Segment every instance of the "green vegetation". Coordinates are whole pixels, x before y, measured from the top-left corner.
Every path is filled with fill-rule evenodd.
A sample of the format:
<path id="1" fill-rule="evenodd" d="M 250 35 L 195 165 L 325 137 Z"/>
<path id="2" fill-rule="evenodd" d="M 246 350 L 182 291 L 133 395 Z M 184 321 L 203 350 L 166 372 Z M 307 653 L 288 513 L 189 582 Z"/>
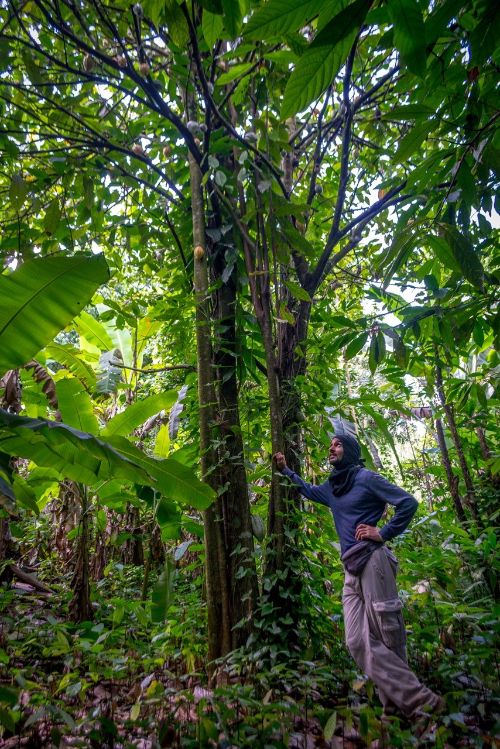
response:
<path id="1" fill-rule="evenodd" d="M 327 2 L 316 0 L 146 0 L 132 5 L 94 0 L 0 1 L 0 210 L 2 273 L 0 277 L 0 737 L 1 746 L 200 747 L 394 746 L 493 747 L 498 726 L 498 563 L 496 558 L 500 460 L 495 443 L 498 393 L 498 197 L 498 7 L 487 0 L 404 0 Z M 342 568 L 329 512 L 303 502 L 270 463 L 277 450 L 309 480 L 322 480 L 329 437 L 339 420 L 353 422 L 368 465 L 418 496 L 421 505 L 409 533 L 392 543 L 401 563 L 399 583 L 410 639 L 410 664 L 424 681 L 446 697 L 446 712 L 426 727 L 396 719 L 383 724 L 377 695 L 344 650 L 341 605 Z"/>

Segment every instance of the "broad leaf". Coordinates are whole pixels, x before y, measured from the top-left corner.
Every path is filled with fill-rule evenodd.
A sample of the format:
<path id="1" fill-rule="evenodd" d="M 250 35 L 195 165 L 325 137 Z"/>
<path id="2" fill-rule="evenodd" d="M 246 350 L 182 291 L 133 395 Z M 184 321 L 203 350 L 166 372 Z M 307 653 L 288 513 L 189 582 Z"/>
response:
<path id="1" fill-rule="evenodd" d="M 168 429 L 168 435 L 170 440 L 174 440 L 177 436 L 179 427 L 180 415 L 184 409 L 183 401 L 187 393 L 188 386 L 183 384 L 178 393 L 178 397 L 169 414 Z"/>
<path id="2" fill-rule="evenodd" d="M 393 276 L 407 260 L 418 239 L 418 235 L 413 233 L 412 227 L 405 227 L 395 238 L 387 252 L 382 257 L 379 262 L 378 267 L 385 267 L 389 264 L 383 278 L 383 285 L 385 289 L 388 286 Z"/>
<path id="3" fill-rule="evenodd" d="M 112 349 L 114 350 L 104 352 L 99 359 L 99 366 L 97 374 L 96 392 L 100 394 L 110 394 L 116 392 L 118 386 L 122 379 L 123 368 L 122 367 L 123 361 L 121 353 L 119 349 Z"/>
<path id="4" fill-rule="evenodd" d="M 403 471 L 394 439 L 388 427 L 385 417 L 369 405 L 364 404 L 363 407 L 366 412 L 373 418 L 379 430 L 383 435 L 385 439 L 391 447 L 401 472 L 403 474 Z"/>
<path id="5" fill-rule="evenodd" d="M 285 34 L 298 30 L 321 11 L 325 5 L 324 0 L 270 0 L 253 14 L 244 30 L 244 36 L 252 39 L 263 40 L 277 35 L 281 38 Z"/>
<path id="6" fill-rule="evenodd" d="M 75 378 L 67 377 L 58 381 L 56 385 L 56 390 L 59 409 L 63 422 L 83 432 L 88 432 L 92 434 L 97 434 L 99 430 L 99 423 L 94 413 L 92 401 L 86 390 L 84 390 L 79 380 Z"/>
<path id="7" fill-rule="evenodd" d="M 484 290 L 484 270 L 478 255 L 469 239 L 458 231 L 455 227 L 445 224 L 440 224 L 441 230 L 452 252 L 454 258 L 458 264 L 465 278 L 480 290 Z"/>
<path id="8" fill-rule="evenodd" d="M 132 482 L 140 481 L 145 484 L 155 483 L 143 467 L 134 461 L 130 455 L 124 455 L 109 444 L 88 433 L 82 432 L 63 423 L 42 419 L 35 419 L 19 416 L 0 409 L 0 450 L 6 454 L 27 458 L 42 467 L 48 467 L 58 472 L 61 476 L 90 485 L 111 476 Z"/>
<path id="9" fill-rule="evenodd" d="M 56 362 L 64 366 L 87 387 L 89 391 L 94 390 L 96 383 L 95 373 L 87 362 L 81 356 L 79 350 L 68 344 L 51 344 L 44 348 L 45 361 L 52 359 Z"/>
<path id="10" fill-rule="evenodd" d="M 406 162 L 409 157 L 419 149 L 431 130 L 436 127 L 437 123 L 429 122 L 425 122 L 411 128 L 400 141 L 394 157 L 394 162 L 398 164 Z"/>
<path id="11" fill-rule="evenodd" d="M 386 350 L 384 334 L 379 330 L 377 333 L 372 334 L 369 355 L 369 369 L 373 375 L 378 365 L 381 363 L 385 356 Z"/>
<path id="12" fill-rule="evenodd" d="M 174 583 L 176 574 L 175 565 L 171 558 L 167 557 L 164 570 L 159 577 L 153 589 L 151 603 L 151 618 L 154 623 L 161 623 L 166 621 L 168 610 L 172 604 Z"/>
<path id="13" fill-rule="evenodd" d="M 150 476 L 157 480 L 153 484 L 149 481 L 143 481 L 143 483 L 154 486 L 165 496 L 185 504 L 189 504 L 199 509 L 206 509 L 215 498 L 215 493 L 208 485 L 198 480 L 192 469 L 185 466 L 173 458 L 158 460 L 147 456 L 123 437 L 119 436 L 108 437 L 108 441 L 120 454 L 129 458 L 130 462 L 138 465 Z"/>
<path id="14" fill-rule="evenodd" d="M 115 345 L 105 326 L 101 322 L 85 311 L 83 311 L 75 320 L 75 327 L 78 333 L 85 338 L 87 342 L 102 352 L 112 350 Z"/>
<path id="15" fill-rule="evenodd" d="M 0 507 L 7 511 L 10 515 L 17 515 L 15 490 L 7 479 L 0 471 Z"/>
<path id="16" fill-rule="evenodd" d="M 61 209 L 58 198 L 54 198 L 50 203 L 46 211 L 44 219 L 44 227 L 47 234 L 52 235 L 56 230 L 58 228 L 61 217 Z"/>
<path id="17" fill-rule="evenodd" d="M 188 25 L 180 6 L 176 0 L 163 0 L 164 10 L 164 16 L 166 20 L 170 36 L 173 42 L 177 47 L 181 48 L 189 41 L 189 32 Z"/>
<path id="18" fill-rule="evenodd" d="M 181 514 L 176 504 L 171 500 L 164 498 L 162 498 L 158 504 L 156 512 L 156 518 L 161 530 L 161 537 L 163 541 L 174 539 L 179 537 L 181 524 Z"/>
<path id="19" fill-rule="evenodd" d="M 76 255 L 72 257 L 50 256 L 28 261 L 10 274 L 0 276 L 0 372 L 21 366 L 29 360 L 61 330 L 65 327 L 92 297 L 97 288 L 109 279 L 109 270 L 103 255 Z"/>
<path id="20" fill-rule="evenodd" d="M 238 34 L 241 26 L 242 18 L 242 11 L 240 3 L 240 0 L 221 0 L 224 13 L 224 25 L 231 38 L 235 38 Z"/>
<path id="21" fill-rule="evenodd" d="M 310 302 L 311 298 L 308 292 L 299 284 L 295 282 L 286 280 L 285 283 L 286 286 L 293 296 L 295 298 L 302 301 Z"/>
<path id="22" fill-rule="evenodd" d="M 142 424 L 150 417 L 165 409 L 168 409 L 177 401 L 178 395 L 176 390 L 171 390 L 164 393 L 155 394 L 129 405 L 125 410 L 111 419 L 101 433 L 104 437 L 115 435 L 125 435 L 129 434 L 137 427 Z"/>
<path id="23" fill-rule="evenodd" d="M 390 17 L 394 25 L 394 42 L 400 53 L 403 60 L 410 71 L 420 76 L 424 74 L 426 66 L 426 49 L 425 28 L 421 11 L 417 0 L 389 0 L 388 6 Z"/>
<path id="24" fill-rule="evenodd" d="M 18 211 L 22 206 L 27 196 L 29 189 L 28 184 L 24 180 L 20 174 L 15 174 L 12 178 L 9 193 L 9 197 L 13 208 Z"/>
<path id="25" fill-rule="evenodd" d="M 231 66 L 229 70 L 218 77 L 216 81 L 216 86 L 222 86 L 232 82 L 232 81 L 248 72 L 252 67 L 253 63 L 249 62 L 250 63 L 239 63 Z"/>
<path id="26" fill-rule="evenodd" d="M 162 424 L 159 429 L 156 437 L 154 449 L 154 453 L 157 457 L 161 458 L 168 457 L 170 450 L 170 444 L 169 429 L 168 424 Z"/>
<path id="27" fill-rule="evenodd" d="M 220 37 L 223 27 L 223 21 L 222 16 L 211 12 L 207 10 L 204 10 L 202 18 L 202 26 L 203 34 L 209 50 L 213 48 Z"/>
<path id="28" fill-rule="evenodd" d="M 355 338 L 350 342 L 346 348 L 345 352 L 345 356 L 346 360 L 350 360 L 360 352 L 366 343 L 369 335 L 366 331 Z"/>
<path id="29" fill-rule="evenodd" d="M 457 261 L 449 245 L 444 238 L 430 234 L 426 238 L 427 245 L 433 250 L 435 255 L 442 264 L 447 268 L 453 271 L 460 271 L 461 269 L 460 265 Z"/>
<path id="30" fill-rule="evenodd" d="M 316 99 L 325 91 L 335 78 L 340 68 L 345 61 L 369 8 L 371 0 L 356 0 L 340 12 L 321 30 L 300 59 L 287 84 L 280 116 L 284 119 L 304 110 L 306 106 Z"/>
<path id="31" fill-rule="evenodd" d="M 128 482 L 139 483 L 155 488 L 165 496 L 185 504 L 190 504 L 198 509 L 206 509 L 215 498 L 215 493 L 210 487 L 197 479 L 192 470 L 174 459 L 156 460 L 147 456 L 123 437 L 115 436 L 106 442 L 90 434 L 80 431 L 60 422 L 22 417 L 0 409 L 0 451 L 5 454 L 28 458 L 40 466 L 52 468 L 64 477 L 92 486 L 110 478 L 120 478 Z"/>

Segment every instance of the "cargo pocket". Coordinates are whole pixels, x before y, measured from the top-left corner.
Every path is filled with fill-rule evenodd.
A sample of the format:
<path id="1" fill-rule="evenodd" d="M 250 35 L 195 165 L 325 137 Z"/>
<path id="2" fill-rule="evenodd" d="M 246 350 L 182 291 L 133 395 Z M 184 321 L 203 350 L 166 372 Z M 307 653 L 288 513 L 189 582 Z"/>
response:
<path id="1" fill-rule="evenodd" d="M 372 604 L 378 621 L 383 642 L 386 646 L 392 650 L 397 650 L 404 646 L 406 638 L 402 613 L 402 603 L 398 598 L 382 601 L 373 601 Z"/>

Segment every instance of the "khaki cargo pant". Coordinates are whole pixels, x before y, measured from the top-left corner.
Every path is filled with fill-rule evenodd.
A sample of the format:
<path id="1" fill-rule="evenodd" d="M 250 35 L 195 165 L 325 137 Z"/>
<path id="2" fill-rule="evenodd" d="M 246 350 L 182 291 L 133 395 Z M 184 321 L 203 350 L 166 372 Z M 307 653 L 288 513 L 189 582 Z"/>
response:
<path id="1" fill-rule="evenodd" d="M 362 573 L 357 577 L 346 571 L 342 596 L 347 647 L 358 666 L 377 686 L 383 707 L 388 711 L 395 707 L 408 716 L 415 716 L 425 707 L 432 709 L 438 704 L 440 698 L 429 689 L 420 683 L 407 664 L 405 628 L 396 586 L 397 562 L 390 552 L 383 546 L 374 551 Z"/>

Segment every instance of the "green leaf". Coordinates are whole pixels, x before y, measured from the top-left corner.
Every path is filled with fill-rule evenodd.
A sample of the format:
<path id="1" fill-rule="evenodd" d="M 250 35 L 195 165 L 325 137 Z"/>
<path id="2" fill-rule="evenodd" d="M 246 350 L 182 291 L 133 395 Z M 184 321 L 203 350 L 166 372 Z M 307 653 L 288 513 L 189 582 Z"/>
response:
<path id="1" fill-rule="evenodd" d="M 158 504 L 156 512 L 156 518 L 161 530 L 161 537 L 163 541 L 179 538 L 181 525 L 181 514 L 177 506 L 173 501 L 162 498 Z"/>
<path id="2" fill-rule="evenodd" d="M 350 342 L 346 348 L 345 353 L 345 359 L 350 360 L 360 352 L 366 343 L 369 334 L 366 331 L 355 338 Z"/>
<path id="3" fill-rule="evenodd" d="M 170 449 L 170 445 L 169 428 L 167 424 L 162 424 L 158 432 L 155 442 L 154 453 L 157 457 L 162 458 L 167 457 L 169 453 Z"/>
<path id="4" fill-rule="evenodd" d="M 28 261 L 10 274 L 0 276 L 0 372 L 23 365 L 28 361 L 61 330 L 65 327 L 92 297 L 96 289 L 109 278 L 109 270 L 103 255 L 76 255 L 72 257 L 50 256 Z"/>
<path id="5" fill-rule="evenodd" d="M 90 210 L 92 209 L 94 197 L 94 182 L 92 178 L 87 175 L 83 175 L 82 180 L 83 195 L 84 201 L 84 205 Z"/>
<path id="6" fill-rule="evenodd" d="M 376 334 L 372 334 L 369 356 L 369 367 L 372 375 L 373 375 L 378 365 L 381 363 L 385 356 L 386 350 L 384 334 L 379 330 Z"/>
<path id="7" fill-rule="evenodd" d="M 46 211 L 43 222 L 46 233 L 50 235 L 54 234 L 59 225 L 61 217 L 61 209 L 59 201 L 56 197 L 50 203 Z"/>
<path id="8" fill-rule="evenodd" d="M 9 198 L 13 208 L 17 211 L 21 208 L 27 196 L 29 189 L 28 185 L 24 180 L 20 174 L 16 174 L 12 177 L 9 192 Z"/>
<path id="9" fill-rule="evenodd" d="M 115 435 L 125 435 L 129 434 L 137 427 L 142 424 L 150 417 L 165 409 L 169 409 L 177 400 L 178 394 L 176 390 L 171 390 L 163 393 L 154 394 L 132 404 L 128 405 L 126 409 L 111 419 L 101 433 L 105 437 Z"/>
<path id="10" fill-rule="evenodd" d="M 335 730 L 337 722 L 337 713 L 335 710 L 330 716 L 327 721 L 324 728 L 324 735 L 325 741 L 330 741 L 333 737 Z"/>
<path id="11" fill-rule="evenodd" d="M 408 365 L 408 350 L 403 341 L 399 335 L 395 334 L 397 337 L 394 338 L 394 347 L 393 345 L 394 358 L 397 364 L 401 369 L 406 370 Z"/>
<path id="12" fill-rule="evenodd" d="M 16 496 L 13 487 L 4 475 L 0 471 L 0 507 L 12 515 L 17 515 L 16 503 Z"/>
<path id="13" fill-rule="evenodd" d="M 151 618 L 154 623 L 162 623 L 166 621 L 168 610 L 172 604 L 174 583 L 176 575 L 175 564 L 171 558 L 167 557 L 164 570 L 159 577 L 153 589 L 151 601 Z"/>
<path id="14" fill-rule="evenodd" d="M 51 468 L 62 476 L 91 486 L 101 480 L 112 476 L 134 483 L 139 481 L 147 485 L 155 484 L 155 479 L 146 473 L 146 469 L 133 460 L 133 456 L 122 454 L 111 445 L 89 434 L 75 429 L 63 423 L 42 419 L 35 419 L 19 416 L 0 409 L 0 450 L 5 453 L 30 459 L 39 466 Z"/>
<path id="15" fill-rule="evenodd" d="M 242 11 L 240 3 L 240 0 L 222 0 L 222 4 L 224 15 L 224 25 L 229 35 L 233 40 L 238 34 L 241 26 L 242 18 Z"/>
<path id="16" fill-rule="evenodd" d="M 397 121 L 411 121 L 421 119 L 426 119 L 430 116 L 436 114 L 436 109 L 430 106 L 420 103 L 408 104 L 394 107 L 382 115 L 382 120 Z"/>
<path id="17" fill-rule="evenodd" d="M 191 469 L 173 458 L 159 460 L 149 457 L 123 437 L 119 436 L 108 437 L 108 443 L 112 446 L 122 455 L 128 458 L 130 462 L 138 465 L 151 477 L 155 479 L 155 483 L 142 480 L 142 482 L 152 486 L 157 489 L 165 496 L 185 504 L 190 504 L 198 509 L 205 509 L 215 500 L 215 492 L 206 484 L 198 480 Z"/>
<path id="18" fill-rule="evenodd" d="M 393 160 L 396 164 L 404 163 L 413 153 L 418 150 L 432 129 L 436 127 L 436 123 L 427 121 L 419 125 L 412 127 L 399 142 L 398 147 Z"/>
<path id="19" fill-rule="evenodd" d="M 285 34 L 298 30 L 321 11 L 325 4 L 324 0 L 271 0 L 255 11 L 244 29 L 244 36 L 251 39 L 261 40 L 276 36 L 281 38 Z"/>
<path id="20" fill-rule="evenodd" d="M 32 510 L 37 515 L 39 515 L 40 510 L 38 506 L 35 493 L 30 485 L 19 475 L 13 475 L 12 486 L 17 504 L 26 509 Z"/>
<path id="21" fill-rule="evenodd" d="M 200 5 L 205 9 L 212 13 L 222 15 L 223 13 L 222 3 L 221 0 L 200 0 Z"/>
<path id="22" fill-rule="evenodd" d="M 367 414 L 371 416 L 375 422 L 378 428 L 392 449 L 400 470 L 402 473 L 402 468 L 394 439 L 387 425 L 387 422 L 385 417 L 369 405 L 364 405 L 363 407 Z"/>
<path id="23" fill-rule="evenodd" d="M 453 271 L 460 271 L 461 268 L 454 255 L 449 245 L 444 238 L 432 235 L 428 235 L 426 238 L 426 242 L 433 251 L 438 260 L 447 268 Z"/>
<path id="24" fill-rule="evenodd" d="M 189 30 L 186 19 L 179 5 L 176 0 L 164 0 L 164 14 L 171 39 L 176 46 L 182 49 L 187 43 L 189 39 Z"/>
<path id="25" fill-rule="evenodd" d="M 205 40 L 210 51 L 214 46 L 215 48 L 216 43 L 220 38 L 224 23 L 222 16 L 204 9 L 202 19 L 202 29 Z"/>
<path id="26" fill-rule="evenodd" d="M 468 238 L 454 227 L 446 225 L 445 234 L 455 259 L 459 265 L 464 276 L 468 280 L 479 290 L 484 291 L 484 282 L 485 276 L 484 269 L 478 255 L 471 242 Z"/>
<path id="27" fill-rule="evenodd" d="M 51 344 L 45 347 L 44 352 L 46 360 L 52 359 L 58 363 L 63 365 L 91 391 L 95 388 L 96 380 L 94 372 L 90 366 L 81 356 L 79 350 L 67 344 Z"/>
<path id="28" fill-rule="evenodd" d="M 410 71 L 422 77 L 426 68 L 426 47 L 425 28 L 421 11 L 417 0 L 389 0 L 388 7 L 390 17 L 394 27 L 394 43 L 399 51 L 403 60 Z"/>
<path id="29" fill-rule="evenodd" d="M 465 278 L 482 291 L 484 290 L 484 270 L 478 255 L 469 239 L 454 227 L 448 224 L 440 224 L 441 234 L 446 241 L 452 253 L 454 258 Z"/>
<path id="30" fill-rule="evenodd" d="M 19 697 L 19 691 L 5 686 L 0 684 L 0 703 L 12 707 L 16 705 Z"/>
<path id="31" fill-rule="evenodd" d="M 345 61 L 370 6 L 370 0 L 355 0 L 334 17 L 319 33 L 302 56 L 290 77 L 286 86 L 281 112 L 281 117 L 285 119 L 303 110 L 323 93 L 335 78 L 340 68 Z"/>
<path id="32" fill-rule="evenodd" d="M 103 324 L 87 312 L 82 311 L 80 315 L 76 318 L 74 322 L 77 332 L 87 340 L 91 344 L 103 352 L 113 350 L 115 345 L 111 337 Z"/>
<path id="33" fill-rule="evenodd" d="M 298 283 L 292 281 L 286 280 L 285 284 L 288 289 L 295 298 L 302 301 L 310 302 L 311 298 L 307 291 Z"/>
<path id="34" fill-rule="evenodd" d="M 377 340 L 376 335 L 372 334 L 370 343 L 369 358 L 369 368 L 372 375 L 373 375 L 377 367 L 378 362 L 377 359 Z"/>
<path id="35" fill-rule="evenodd" d="M 224 73 L 219 76 L 216 81 L 216 86 L 222 86 L 227 84 L 246 73 L 246 72 L 252 68 L 253 63 L 249 62 L 250 63 L 238 63 L 232 66 Z M 214 17 L 219 18 L 218 15 Z"/>
<path id="36" fill-rule="evenodd" d="M 405 227 L 400 234 L 396 236 L 388 251 L 383 257 L 379 263 L 380 266 L 386 265 L 387 261 L 392 259 L 383 279 L 383 284 L 384 288 L 388 286 L 393 276 L 407 260 L 418 239 L 418 235 L 413 234 L 411 227 Z"/>
<path id="37" fill-rule="evenodd" d="M 70 376 L 60 380 L 56 384 L 56 388 L 59 410 L 61 414 L 63 422 L 81 431 L 93 434 L 98 434 L 99 428 L 99 423 L 93 411 L 93 406 L 91 398 L 83 388 L 79 380 Z"/>

